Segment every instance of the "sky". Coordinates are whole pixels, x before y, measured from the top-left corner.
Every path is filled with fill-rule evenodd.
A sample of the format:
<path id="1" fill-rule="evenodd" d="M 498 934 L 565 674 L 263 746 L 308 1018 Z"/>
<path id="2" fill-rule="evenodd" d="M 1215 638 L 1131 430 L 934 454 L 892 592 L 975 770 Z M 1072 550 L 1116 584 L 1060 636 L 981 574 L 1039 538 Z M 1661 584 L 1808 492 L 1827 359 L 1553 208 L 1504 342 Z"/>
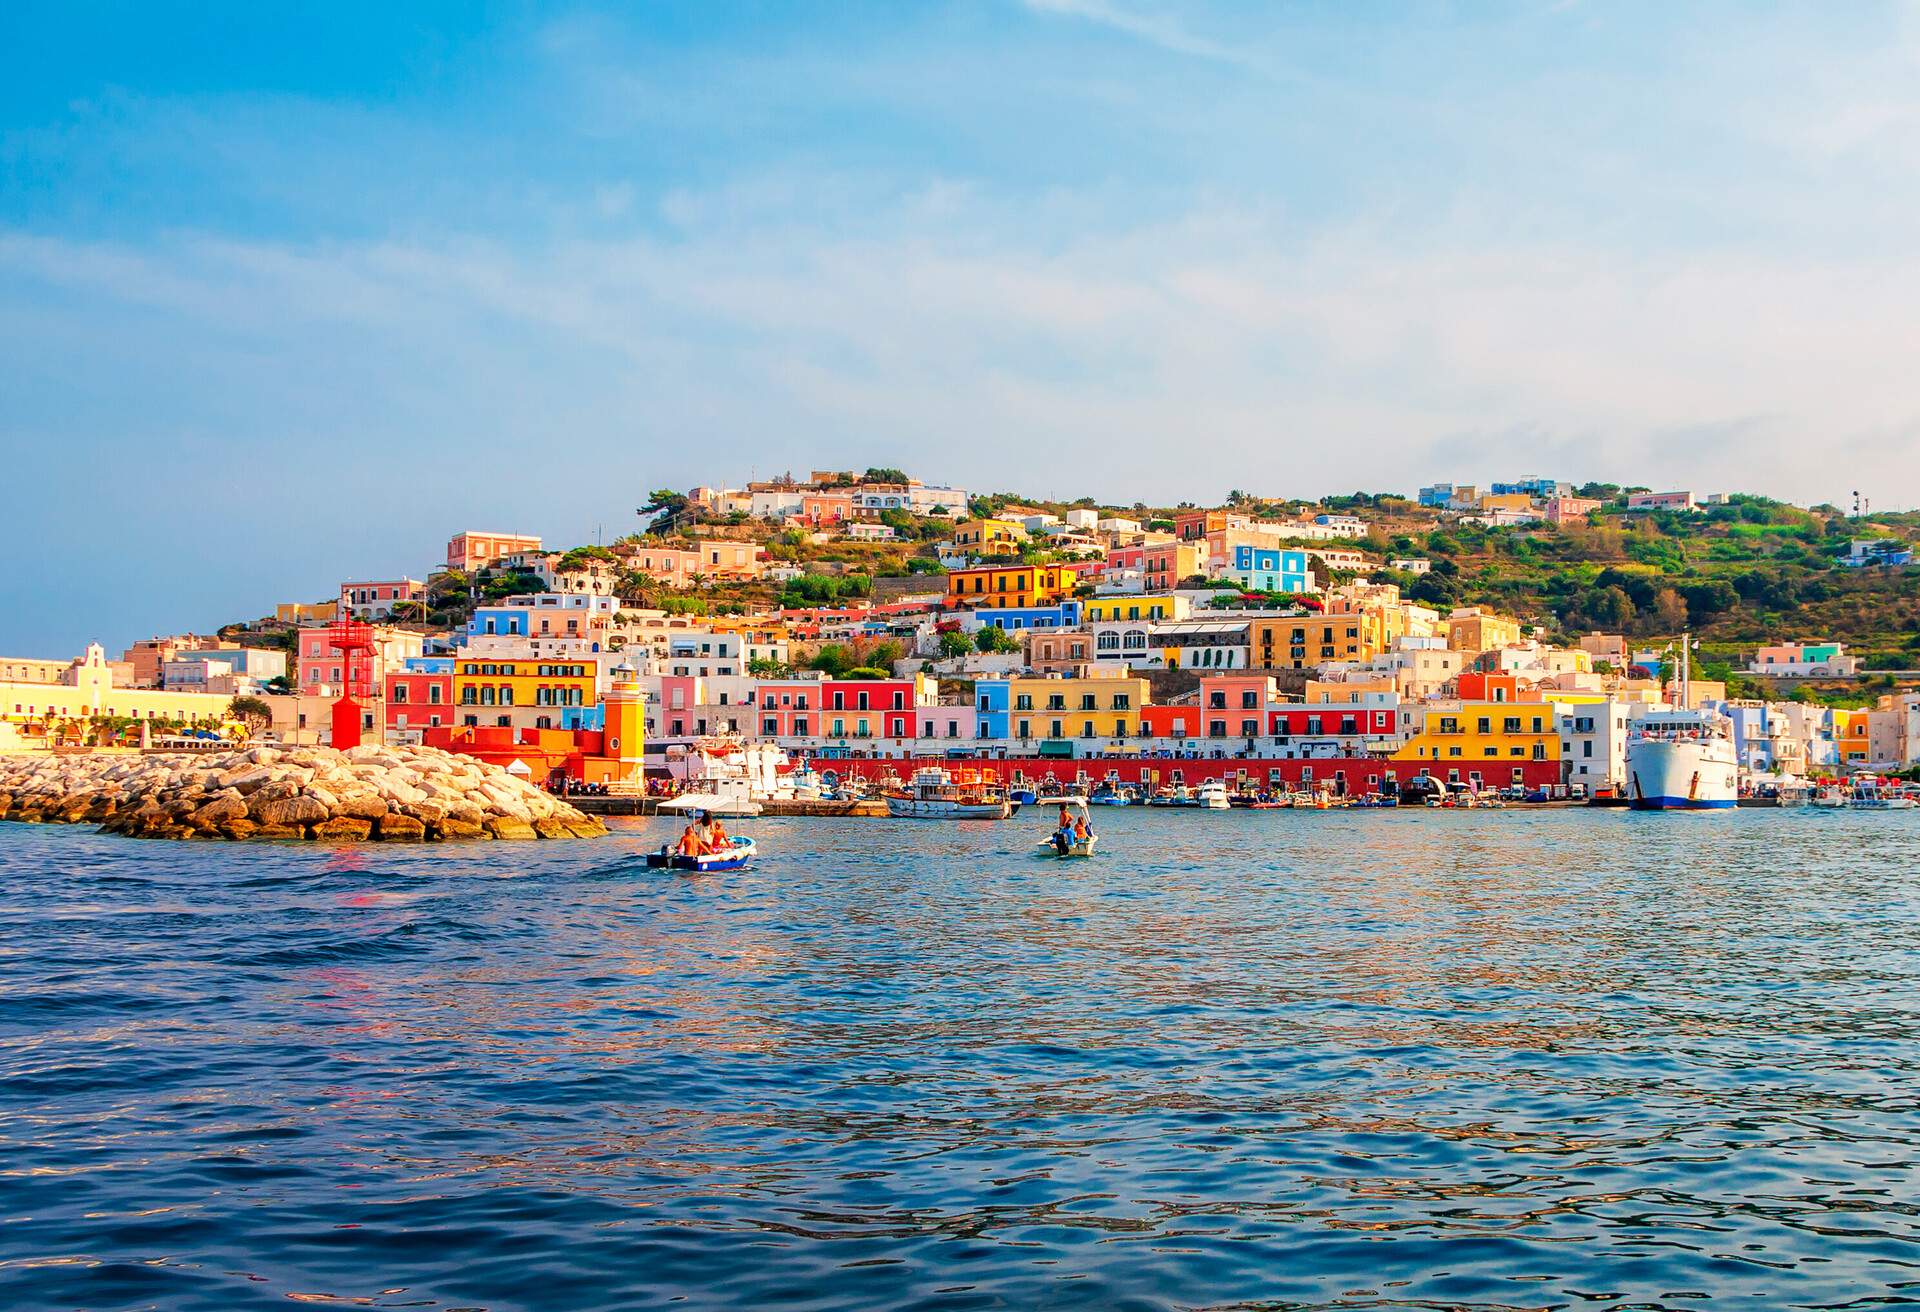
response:
<path id="1" fill-rule="evenodd" d="M 1172 4 L 1130 0 L 574 5 L 333 1 L 325 5 L 11 0 L 0 22 L 0 486 L 17 554 L 0 576 L 0 654 L 52 656 L 260 615 L 282 600 L 322 600 L 345 578 L 424 577 L 456 530 L 533 531 L 560 547 L 632 532 L 647 491 L 819 468 L 900 466 L 929 481 L 1110 503 L 1219 502 L 1234 487 L 1277 498 L 1536 474 L 1842 503 L 1858 488 L 1884 509 L 1920 504 L 1920 16 L 1915 5 L 1582 2 Z"/>

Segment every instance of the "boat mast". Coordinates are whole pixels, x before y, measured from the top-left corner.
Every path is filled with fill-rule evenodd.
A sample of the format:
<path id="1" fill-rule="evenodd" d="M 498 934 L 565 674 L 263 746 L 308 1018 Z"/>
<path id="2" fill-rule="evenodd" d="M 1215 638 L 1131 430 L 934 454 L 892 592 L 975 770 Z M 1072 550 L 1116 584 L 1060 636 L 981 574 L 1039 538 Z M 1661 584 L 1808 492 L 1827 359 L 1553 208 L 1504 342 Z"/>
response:
<path id="1" fill-rule="evenodd" d="M 1690 684 L 1690 653 L 1691 643 L 1689 631 L 1683 631 L 1681 646 L 1680 680 L 1681 684 L 1681 710 L 1691 710 Z"/>

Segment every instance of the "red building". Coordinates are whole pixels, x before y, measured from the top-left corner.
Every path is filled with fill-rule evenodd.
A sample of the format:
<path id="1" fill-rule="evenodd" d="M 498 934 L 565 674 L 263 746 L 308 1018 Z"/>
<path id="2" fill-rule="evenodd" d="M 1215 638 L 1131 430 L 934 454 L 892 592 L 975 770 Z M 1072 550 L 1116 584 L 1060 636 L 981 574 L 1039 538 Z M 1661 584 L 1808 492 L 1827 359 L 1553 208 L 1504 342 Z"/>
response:
<path id="1" fill-rule="evenodd" d="M 1235 789 L 1285 786 L 1295 790 L 1330 785 L 1336 793 L 1356 795 L 1393 789 L 1428 770 L 1418 763 L 1367 757 L 1268 759 L 1230 758 L 1226 759 L 1149 757 L 1098 757 L 1064 760 L 918 757 L 907 759 L 856 759 L 815 761 L 815 768 L 842 776 L 876 779 L 889 772 L 903 778 L 921 766 L 979 770 L 985 777 L 1007 784 L 1038 783 L 1048 779 L 1083 788 L 1105 781 L 1131 786 L 1192 785 L 1218 777 Z M 1561 784 L 1559 761 L 1514 762 L 1527 787 L 1554 788 Z"/>
<path id="2" fill-rule="evenodd" d="M 449 658 L 441 669 L 436 661 L 432 668 L 404 668 L 386 672 L 384 685 L 385 721 L 387 729 L 404 730 L 419 730 L 456 723 L 453 711 L 452 662 Z"/>

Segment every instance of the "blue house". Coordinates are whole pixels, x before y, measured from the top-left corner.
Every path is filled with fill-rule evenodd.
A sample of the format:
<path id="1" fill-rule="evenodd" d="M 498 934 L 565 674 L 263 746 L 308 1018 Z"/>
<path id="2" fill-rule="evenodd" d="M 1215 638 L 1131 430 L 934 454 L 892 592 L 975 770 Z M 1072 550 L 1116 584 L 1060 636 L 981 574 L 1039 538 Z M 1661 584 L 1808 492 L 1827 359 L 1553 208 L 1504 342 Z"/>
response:
<path id="1" fill-rule="evenodd" d="M 1314 581 L 1306 551 L 1240 545 L 1235 547 L 1231 567 L 1222 576 L 1251 591 L 1286 593 L 1304 593 L 1314 591 Z"/>
<path id="2" fill-rule="evenodd" d="M 1076 599 L 1067 599 L 1053 605 L 1034 607 L 974 611 L 984 625 L 989 625 L 1008 630 L 1066 628 L 1077 628 L 1083 621 L 1083 603 Z"/>
<path id="3" fill-rule="evenodd" d="M 980 679 L 975 682 L 976 736 L 982 740 L 1005 742 L 1009 734 L 1010 684 L 1006 679 Z"/>
<path id="4" fill-rule="evenodd" d="M 475 609 L 466 629 L 468 636 L 529 636 L 529 615 L 526 607 L 502 606 L 483 606 Z"/>

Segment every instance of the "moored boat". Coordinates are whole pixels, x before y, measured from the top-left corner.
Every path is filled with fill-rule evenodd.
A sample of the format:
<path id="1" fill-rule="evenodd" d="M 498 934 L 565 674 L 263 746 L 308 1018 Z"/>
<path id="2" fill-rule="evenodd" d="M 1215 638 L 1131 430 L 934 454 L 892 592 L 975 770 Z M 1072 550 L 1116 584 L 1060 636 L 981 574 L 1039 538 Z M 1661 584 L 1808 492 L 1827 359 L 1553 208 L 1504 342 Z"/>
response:
<path id="1" fill-rule="evenodd" d="M 1007 819 L 1016 812 L 1017 806 L 996 787 L 969 772 L 957 776 L 938 766 L 918 769 L 905 786 L 886 790 L 883 794 L 891 816 L 898 818 L 938 819 Z"/>
<path id="2" fill-rule="evenodd" d="M 1208 810 L 1228 810 L 1231 804 L 1227 788 L 1223 780 L 1217 779 L 1208 779 L 1200 784 L 1194 793 L 1195 805 Z"/>

